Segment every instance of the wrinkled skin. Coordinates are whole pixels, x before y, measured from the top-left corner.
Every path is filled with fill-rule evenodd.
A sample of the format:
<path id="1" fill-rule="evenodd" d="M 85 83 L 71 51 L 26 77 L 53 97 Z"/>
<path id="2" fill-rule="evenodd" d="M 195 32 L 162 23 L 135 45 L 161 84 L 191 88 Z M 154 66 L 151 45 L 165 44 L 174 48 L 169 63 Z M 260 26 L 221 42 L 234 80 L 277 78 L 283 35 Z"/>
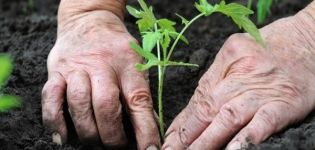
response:
<path id="1" fill-rule="evenodd" d="M 261 29 L 261 33 L 265 40 L 266 44 L 265 48 L 256 43 L 253 39 L 246 34 L 236 34 L 230 37 L 217 55 L 213 64 L 201 79 L 198 86 L 187 107 L 179 114 L 171 125 L 166 134 L 167 136 L 163 149 L 170 150 L 192 149 L 193 150 L 214 150 L 222 148 L 227 144 L 227 149 L 235 150 L 243 148 L 247 146 L 249 142 L 256 144 L 260 143 L 272 134 L 277 132 L 283 129 L 290 124 L 295 123 L 304 118 L 315 108 L 315 54 L 315 39 L 312 38 L 314 29 L 309 16 L 306 20 L 301 13 L 296 16 L 279 20 Z"/>
<path id="2" fill-rule="evenodd" d="M 56 43 L 49 55 L 48 62 L 48 68 L 49 78 L 43 89 L 42 104 L 43 121 L 45 126 L 53 133 L 54 137 L 61 137 L 61 144 L 67 141 L 67 130 L 65 122 L 63 108 L 67 107 L 63 101 L 67 99 L 68 109 L 75 126 L 76 131 L 81 141 L 88 144 L 92 144 L 101 143 L 108 147 L 125 145 L 127 141 L 122 122 L 122 111 L 127 110 L 135 130 L 137 140 L 139 149 L 145 149 L 151 145 L 158 146 L 160 140 L 156 123 L 155 123 L 151 97 L 148 84 L 147 75 L 136 71 L 134 65 L 142 61 L 140 57 L 129 47 L 129 41 L 136 41 L 127 31 L 121 20 L 117 16 L 110 12 L 106 11 L 93 11 L 74 16 L 58 25 L 58 35 Z"/>

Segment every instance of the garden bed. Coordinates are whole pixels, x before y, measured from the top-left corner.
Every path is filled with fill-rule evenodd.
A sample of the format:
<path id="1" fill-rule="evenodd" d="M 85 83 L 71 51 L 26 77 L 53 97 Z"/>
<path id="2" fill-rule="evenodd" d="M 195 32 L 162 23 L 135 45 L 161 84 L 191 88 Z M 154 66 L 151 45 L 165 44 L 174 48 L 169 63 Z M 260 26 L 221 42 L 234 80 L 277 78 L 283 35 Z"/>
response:
<path id="1" fill-rule="evenodd" d="M 41 89 L 47 79 L 46 58 L 56 39 L 56 14 L 58 6 L 58 1 L 54 0 L 35 0 L 34 7 L 31 12 L 27 7 L 26 0 L 0 0 L 0 52 L 10 53 L 14 60 L 15 67 L 11 78 L 5 90 L 8 93 L 19 95 L 23 100 L 23 107 L 4 114 L 0 114 L 0 150 L 7 150 L 24 149 L 31 150 L 36 149 L 40 150 L 63 149 L 71 150 L 74 149 L 85 149 L 76 136 L 74 130 L 71 126 L 69 142 L 61 146 L 56 145 L 51 142 L 51 135 L 46 132 L 42 124 L 41 117 Z M 211 64 L 216 54 L 224 42 L 231 34 L 239 31 L 229 20 L 218 15 L 214 15 L 207 19 L 198 21 L 187 33 L 186 36 L 191 42 L 189 46 L 180 45 L 174 54 L 174 59 L 192 63 L 196 63 L 202 66 L 198 69 L 180 68 L 172 68 L 168 69 L 165 77 L 164 102 L 166 124 L 169 125 L 174 118 L 188 102 L 194 91 L 201 76 Z M 302 123 L 291 126 L 282 132 L 272 136 L 259 146 L 253 146 L 248 149 L 306 149 L 315 149 L 315 112 L 313 112 Z M 156 7 L 156 15 L 166 16 L 172 18 L 177 18 L 173 12 L 178 12 L 184 16 L 191 17 L 197 13 L 193 7 L 193 0 L 189 1 L 175 0 L 170 1 L 166 0 L 154 1 L 153 0 L 148 2 Z M 272 8 L 272 17 L 269 17 L 268 22 L 276 19 L 294 14 L 307 5 L 312 0 L 282 0 Z M 157 70 L 150 70 L 151 87 L 153 95 L 153 99 L 156 100 Z M 127 16 L 125 22 L 130 32 L 137 37 L 137 30 L 132 17 Z M 129 149 L 135 149 L 135 142 L 131 133 Z M 131 131 L 131 126 L 127 122 L 126 130 Z M 133 0 L 128 3 L 136 4 Z"/>

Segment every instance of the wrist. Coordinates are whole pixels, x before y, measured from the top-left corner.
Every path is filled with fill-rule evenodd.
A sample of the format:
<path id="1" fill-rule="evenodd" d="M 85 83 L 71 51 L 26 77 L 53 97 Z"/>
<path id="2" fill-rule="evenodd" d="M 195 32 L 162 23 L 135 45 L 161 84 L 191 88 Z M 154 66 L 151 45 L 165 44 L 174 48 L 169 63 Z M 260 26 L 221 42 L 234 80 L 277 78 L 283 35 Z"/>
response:
<path id="1" fill-rule="evenodd" d="M 308 41 L 309 45 L 315 53 L 315 40 L 313 36 L 315 33 L 315 1 L 310 4 L 304 9 L 302 10 L 294 16 L 296 24 L 296 28 L 300 31 L 301 34 L 303 34 L 304 40 Z"/>
<path id="2" fill-rule="evenodd" d="M 124 12 L 126 4 L 126 0 L 87 0 L 89 1 L 81 0 L 61 0 L 58 12 L 58 22 L 59 24 L 63 24 L 63 22 L 66 22 L 73 19 L 84 15 L 90 12 L 97 11 L 105 11 L 110 12 L 115 15 L 122 20 L 124 19 Z"/>

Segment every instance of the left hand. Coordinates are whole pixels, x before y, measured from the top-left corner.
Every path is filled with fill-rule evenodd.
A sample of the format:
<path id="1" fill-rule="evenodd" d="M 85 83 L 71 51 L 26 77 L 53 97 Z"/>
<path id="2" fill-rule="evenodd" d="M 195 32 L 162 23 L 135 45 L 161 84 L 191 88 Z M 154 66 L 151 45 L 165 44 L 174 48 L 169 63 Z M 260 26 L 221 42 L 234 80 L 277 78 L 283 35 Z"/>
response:
<path id="1" fill-rule="evenodd" d="M 165 143 L 162 149 L 169 150 L 179 150 L 183 149 L 200 150 L 213 150 L 221 148 L 228 143 L 227 149 L 235 150 L 246 147 L 249 143 L 258 144 L 274 133 L 280 131 L 290 124 L 294 123 L 306 117 L 315 107 L 315 58 L 315 41 L 310 37 L 314 35 L 309 29 L 309 19 L 294 17 L 282 19 L 265 27 L 261 31 L 267 45 L 264 49 L 246 34 L 237 34 L 229 38 L 216 57 L 215 61 L 208 71 L 202 78 L 189 104 L 177 117 L 168 129 Z"/>

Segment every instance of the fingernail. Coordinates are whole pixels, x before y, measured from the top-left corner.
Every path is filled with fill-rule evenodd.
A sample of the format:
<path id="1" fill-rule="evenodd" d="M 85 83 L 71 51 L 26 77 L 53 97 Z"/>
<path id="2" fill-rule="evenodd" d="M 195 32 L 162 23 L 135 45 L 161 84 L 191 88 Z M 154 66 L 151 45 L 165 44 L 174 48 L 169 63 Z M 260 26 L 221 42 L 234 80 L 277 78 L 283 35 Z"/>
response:
<path id="1" fill-rule="evenodd" d="M 158 148 L 154 145 L 152 145 L 147 148 L 145 149 L 148 150 L 158 150 Z"/>
<path id="2" fill-rule="evenodd" d="M 52 135 L 52 141 L 57 144 L 60 145 L 62 145 L 62 142 L 61 137 L 59 133 L 54 132 Z"/>
<path id="3" fill-rule="evenodd" d="M 236 141 L 237 142 L 234 142 L 228 145 L 226 149 L 227 150 L 241 150 L 242 148 L 242 146 L 240 142 Z"/>

